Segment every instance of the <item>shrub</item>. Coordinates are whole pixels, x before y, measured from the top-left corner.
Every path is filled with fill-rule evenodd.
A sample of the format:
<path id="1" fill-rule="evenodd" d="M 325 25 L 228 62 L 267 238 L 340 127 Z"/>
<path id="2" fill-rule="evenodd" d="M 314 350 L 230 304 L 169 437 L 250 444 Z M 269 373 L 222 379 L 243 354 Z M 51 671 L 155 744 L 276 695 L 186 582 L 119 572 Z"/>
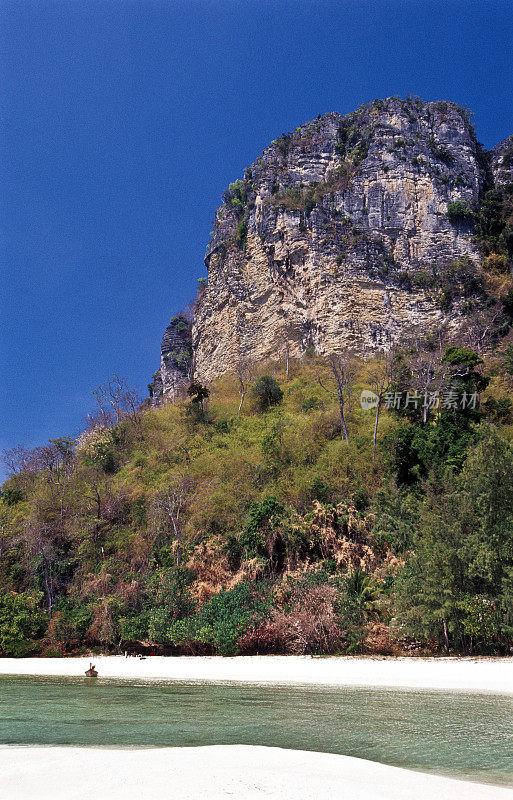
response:
<path id="1" fill-rule="evenodd" d="M 353 495 L 353 500 L 355 507 L 358 511 L 364 511 L 369 505 L 369 498 L 367 490 L 363 486 L 356 489 Z"/>
<path id="2" fill-rule="evenodd" d="M 228 189 L 223 196 L 224 202 L 232 208 L 238 216 L 241 216 L 244 212 L 246 202 L 248 198 L 248 184 L 243 180 L 239 179 L 229 185 Z"/>
<path id="3" fill-rule="evenodd" d="M 353 124 L 349 118 L 343 121 L 339 127 L 335 149 L 339 156 L 350 159 L 355 167 L 368 155 L 370 142 L 368 137 L 363 136 L 357 125 Z"/>
<path id="4" fill-rule="evenodd" d="M 313 190 L 309 190 L 305 193 L 304 206 L 304 210 L 307 215 L 311 213 L 314 208 L 316 204 L 316 200 L 315 199 Z"/>
<path id="5" fill-rule="evenodd" d="M 273 613 L 273 634 L 278 641 L 286 642 L 287 651 L 296 654 L 323 654 L 336 652 L 343 638 L 338 619 L 339 593 L 336 587 L 325 582 L 316 585 L 305 579 L 294 583 L 287 610 Z"/>
<path id="6" fill-rule="evenodd" d="M 239 651 L 238 641 L 243 632 L 253 625 L 258 625 L 269 614 L 270 606 L 268 596 L 263 586 L 258 591 L 253 584 L 243 583 L 237 585 L 230 591 L 222 591 L 210 598 L 193 617 L 175 625 L 171 632 L 170 640 L 177 644 L 189 644 L 195 642 L 205 645 L 209 645 L 223 656 L 236 656 Z"/>
<path id="7" fill-rule="evenodd" d="M 262 440 L 262 453 L 264 460 L 264 464 L 271 474 L 277 474 L 282 466 L 287 460 L 286 452 L 283 443 L 283 426 L 280 421 L 272 426 L 270 430 L 265 435 Z"/>
<path id="8" fill-rule="evenodd" d="M 440 145 L 435 148 L 433 152 L 436 158 L 445 163 L 449 163 L 453 160 L 452 155 L 450 151 L 446 146 Z"/>
<path id="9" fill-rule="evenodd" d="M 501 297 L 501 302 L 503 306 L 504 311 L 508 316 L 513 317 L 513 289 L 510 289 L 506 294 Z"/>
<path id="10" fill-rule="evenodd" d="M 90 465 L 98 466 L 107 474 L 113 474 L 117 472 L 118 468 L 118 458 L 115 451 L 113 439 L 113 432 L 111 432 L 110 438 L 112 442 L 97 442 L 93 444 L 92 451 L 84 460 L 85 464 Z"/>
<path id="11" fill-rule="evenodd" d="M 304 210 L 304 197 L 302 192 L 297 188 L 293 187 L 289 187 L 275 195 L 274 203 L 277 205 L 290 210 Z"/>
<path id="12" fill-rule="evenodd" d="M 462 223 L 466 222 L 467 223 L 473 222 L 475 215 L 466 202 L 460 201 L 456 201 L 448 204 L 447 215 L 450 222 L 454 224 Z"/>
<path id="13" fill-rule="evenodd" d="M 312 500 L 316 500 L 322 503 L 328 503 L 331 499 L 332 492 L 321 477 L 317 476 L 312 479 L 310 486 L 309 493 Z"/>
<path id="14" fill-rule="evenodd" d="M 181 567 L 166 567 L 157 571 L 152 577 L 150 583 L 150 590 L 154 607 L 148 617 L 148 632 L 151 639 L 157 642 L 165 643 L 172 640 L 173 623 L 182 619 L 193 613 L 196 608 L 196 601 L 192 595 L 190 587 L 194 574 L 188 569 Z M 136 623 L 140 625 L 141 619 Z"/>
<path id="15" fill-rule="evenodd" d="M 351 152 L 352 159 L 355 166 L 359 165 L 367 156 L 369 151 L 370 144 L 368 140 L 361 139 Z"/>
<path id="16" fill-rule="evenodd" d="M 435 279 L 433 273 L 421 271 L 418 271 L 412 274 L 411 281 L 412 285 L 417 288 L 430 288 L 435 284 Z"/>
<path id="17" fill-rule="evenodd" d="M 400 287 L 406 289 L 408 292 L 411 288 L 411 279 L 408 271 L 402 271 L 397 274 L 396 278 L 397 282 Z"/>
<path id="18" fill-rule="evenodd" d="M 513 219 L 512 211 L 513 203 L 513 183 L 502 185 L 485 193 L 478 216 L 478 232 L 480 240 L 485 252 L 500 253 L 511 256 L 513 255 L 513 231 L 512 227 Z"/>
<path id="19" fill-rule="evenodd" d="M 145 609 L 140 613 L 135 613 L 127 616 L 120 619 L 119 626 L 120 636 L 123 641 L 133 642 L 142 641 L 148 637 L 149 619 L 149 610 Z"/>
<path id="20" fill-rule="evenodd" d="M 13 592 L 0 595 L 0 652 L 5 656 L 23 657 L 31 651 L 33 640 L 42 635 L 44 628 L 44 617 L 39 607 L 39 596 L 28 592 L 17 594 Z"/>
<path id="21" fill-rule="evenodd" d="M 438 279 L 441 292 L 438 302 L 439 306 L 445 309 L 449 308 L 451 303 L 454 298 L 463 297 L 469 297 L 473 295 L 482 293 L 483 289 L 483 282 L 481 277 L 477 274 L 475 265 L 469 257 L 462 257 L 441 268 Z"/>
<path id="22" fill-rule="evenodd" d="M 503 355 L 503 365 L 505 372 L 509 375 L 513 375 L 513 345 L 509 344 L 506 348 Z"/>
<path id="23" fill-rule="evenodd" d="M 289 151 L 291 143 L 292 135 L 290 134 L 283 134 L 276 140 L 276 144 L 281 153 L 283 157 L 286 157 Z"/>
<path id="24" fill-rule="evenodd" d="M 250 508 L 248 519 L 240 541 L 241 548 L 245 549 L 249 558 L 257 556 L 267 558 L 272 556 L 276 537 L 272 535 L 278 523 L 285 517 L 286 511 L 284 506 L 273 497 L 269 497 L 259 502 L 253 502 Z"/>
<path id="25" fill-rule="evenodd" d="M 283 392 L 274 378 L 268 375 L 264 375 L 255 382 L 251 390 L 251 395 L 254 408 L 260 412 L 264 412 L 275 406 L 279 405 L 283 399 Z"/>
<path id="26" fill-rule="evenodd" d="M 75 606 L 69 598 L 63 598 L 57 605 L 57 609 L 48 625 L 45 638 L 49 645 L 69 651 L 83 644 L 87 637 L 87 632 L 90 628 L 93 618 L 93 606 L 87 602 L 79 603 Z"/>
<path id="27" fill-rule="evenodd" d="M 192 382 L 188 388 L 187 393 L 191 399 L 191 403 L 199 406 L 203 408 L 203 401 L 209 397 L 209 391 L 206 387 L 201 384 L 197 382 Z"/>
<path id="28" fill-rule="evenodd" d="M 504 229 L 503 235 L 504 241 L 506 245 L 508 253 L 511 258 L 513 255 L 513 227 L 509 227 Z"/>
<path id="29" fill-rule="evenodd" d="M 303 401 L 301 407 L 302 413 L 307 413 L 312 410 L 319 407 L 320 403 L 319 398 L 315 395 Z"/>
<path id="30" fill-rule="evenodd" d="M 504 254 L 492 253 L 483 259 L 483 265 L 486 271 L 493 271 L 501 273 L 509 273 L 509 265 L 507 257 Z"/>
<path id="31" fill-rule="evenodd" d="M 446 311 L 450 308 L 453 300 L 453 291 L 449 288 L 444 288 L 440 293 L 436 301 L 439 308 Z"/>
<path id="32" fill-rule="evenodd" d="M 245 219 L 240 219 L 237 225 L 235 236 L 235 242 L 237 246 L 242 248 L 245 244 L 247 236 L 247 225 Z"/>
<path id="33" fill-rule="evenodd" d="M 238 641 L 239 653 L 248 655 L 257 654 L 268 654 L 289 653 L 289 644 L 288 629 L 279 622 L 271 620 L 260 624 L 244 632 Z"/>
<path id="34" fill-rule="evenodd" d="M 5 504 L 9 506 L 17 504 L 23 500 L 23 493 L 21 490 L 13 488 L 8 488 L 1 492 L 0 493 L 1 501 Z"/>
<path id="35" fill-rule="evenodd" d="M 510 422 L 513 409 L 513 403 L 509 397 L 503 397 L 497 400 L 490 396 L 483 405 L 486 415 L 496 422 L 501 422 L 506 423 Z"/>

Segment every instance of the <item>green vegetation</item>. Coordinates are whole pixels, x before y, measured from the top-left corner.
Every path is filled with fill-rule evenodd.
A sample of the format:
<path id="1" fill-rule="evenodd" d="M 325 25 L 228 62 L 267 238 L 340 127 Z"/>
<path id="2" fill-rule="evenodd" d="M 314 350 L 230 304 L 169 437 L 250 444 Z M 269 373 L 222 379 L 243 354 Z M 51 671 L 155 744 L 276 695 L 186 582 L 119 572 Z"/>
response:
<path id="1" fill-rule="evenodd" d="M 497 267 L 497 256 L 502 260 L 502 265 L 498 270 L 506 271 L 513 258 L 513 184 L 505 184 L 485 193 L 479 211 L 477 237 L 485 256 L 496 256 L 493 266 Z"/>
<path id="2" fill-rule="evenodd" d="M 511 344 L 489 364 L 468 348 L 451 346 L 440 351 L 416 341 L 397 351 L 387 367 L 391 391 L 418 397 L 405 408 L 389 409 L 383 393 L 376 453 L 373 449 L 375 414 L 363 411 L 354 399 L 383 365 L 379 361 L 344 365 L 344 431 L 332 363 L 311 357 L 290 364 L 289 375 L 277 364 L 251 383 L 252 403 L 241 409 L 237 378 L 228 376 L 208 387 L 192 382 L 187 400 L 155 409 L 140 409 L 117 378 L 95 393 L 99 411 L 76 443 L 64 436 L 30 452 L 18 447 L 4 455 L 11 473 L 2 490 L 0 505 L 0 651 L 4 655 L 81 653 L 89 649 L 189 653 L 324 653 L 437 651 L 503 653 L 513 645 L 513 516 L 510 499 L 513 487 Z M 423 409 L 422 397 L 436 385 L 441 401 Z M 320 392 L 330 376 L 335 389 Z"/>
<path id="3" fill-rule="evenodd" d="M 460 474 L 447 479 L 443 485 L 436 481 L 427 487 L 413 541 L 414 554 L 401 578 L 400 595 L 408 626 L 445 645 L 447 653 L 454 644 L 463 652 L 488 652 L 507 651 L 512 631 L 511 590 L 513 574 L 513 514 L 506 500 L 513 489 L 513 448 L 493 428 L 485 426 L 475 447 L 468 455 Z"/>
<path id="4" fill-rule="evenodd" d="M 254 188 L 253 190 L 251 171 L 247 170 L 243 180 L 238 180 L 230 184 L 223 196 L 224 204 L 234 213 L 236 220 L 235 232 L 230 240 L 239 248 L 244 248 L 247 236 L 249 214 L 251 209 L 254 198 Z"/>
<path id="5" fill-rule="evenodd" d="M 485 289 L 483 278 L 477 265 L 468 256 L 463 256 L 446 264 L 432 266 L 431 270 L 416 270 L 411 272 L 407 270 L 390 271 L 390 265 L 386 263 L 382 265 L 379 272 L 381 277 L 394 282 L 401 287 L 409 291 L 413 289 L 422 289 L 431 293 L 439 306 L 445 310 L 450 309 L 455 300 L 477 296 L 484 297 Z"/>
<path id="6" fill-rule="evenodd" d="M 452 155 L 450 151 L 447 147 L 443 145 L 439 145 L 434 138 L 429 138 L 428 143 L 433 153 L 434 157 L 446 164 L 450 164 L 453 159 Z"/>
<path id="7" fill-rule="evenodd" d="M 372 127 L 367 127 L 364 131 L 348 116 L 339 127 L 336 144 L 336 151 L 342 158 L 351 162 L 355 167 L 367 157 L 369 150 L 372 134 Z"/>
<path id="8" fill-rule="evenodd" d="M 290 148 L 292 136 L 291 134 L 283 134 L 275 141 L 283 157 L 287 156 Z"/>
<path id="9" fill-rule="evenodd" d="M 34 647 L 32 642 L 44 630 L 44 618 L 39 606 L 39 599 L 36 594 L 24 593 L 5 592 L 0 595 L 0 651 L 3 655 L 18 657 L 28 655 Z"/>
<path id="10" fill-rule="evenodd" d="M 439 290 L 438 303 L 440 307 L 447 310 L 455 299 L 462 298 L 468 298 L 474 295 L 484 295 L 483 280 L 479 274 L 476 266 L 470 258 L 464 256 L 446 265 L 440 269 L 435 271 L 435 280 Z"/>
<path id="11" fill-rule="evenodd" d="M 474 213 L 465 201 L 456 201 L 448 204 L 447 215 L 451 223 L 455 224 L 468 223 L 473 223 L 475 217 Z"/>
<path id="12" fill-rule="evenodd" d="M 338 191 L 342 191 L 348 188 L 354 169 L 354 165 L 350 162 L 346 161 L 336 170 L 329 181 L 316 183 L 311 185 L 307 188 L 288 187 L 273 194 L 272 201 L 273 205 L 286 209 L 304 211 L 308 216 L 317 204 L 321 204 L 324 198 L 330 196 L 333 200 L 333 194 Z"/>
<path id="13" fill-rule="evenodd" d="M 253 404 L 256 410 L 262 412 L 269 410 L 271 407 L 279 405 L 283 399 L 283 392 L 277 382 L 272 376 L 264 375 L 255 381 L 251 389 L 251 393 Z"/>

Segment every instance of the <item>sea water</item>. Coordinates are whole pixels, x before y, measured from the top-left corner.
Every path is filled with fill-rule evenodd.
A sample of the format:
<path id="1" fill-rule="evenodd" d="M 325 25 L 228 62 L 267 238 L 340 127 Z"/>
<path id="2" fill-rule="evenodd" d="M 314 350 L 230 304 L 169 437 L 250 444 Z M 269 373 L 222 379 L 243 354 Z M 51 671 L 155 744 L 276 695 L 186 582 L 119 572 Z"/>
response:
<path id="1" fill-rule="evenodd" d="M 178 747 L 229 744 L 259 745 L 344 754 L 392 765 L 477 781 L 513 785 L 513 697 L 478 693 L 342 687 L 281 686 L 168 682 L 0 676 L 0 744 L 129 747 Z"/>

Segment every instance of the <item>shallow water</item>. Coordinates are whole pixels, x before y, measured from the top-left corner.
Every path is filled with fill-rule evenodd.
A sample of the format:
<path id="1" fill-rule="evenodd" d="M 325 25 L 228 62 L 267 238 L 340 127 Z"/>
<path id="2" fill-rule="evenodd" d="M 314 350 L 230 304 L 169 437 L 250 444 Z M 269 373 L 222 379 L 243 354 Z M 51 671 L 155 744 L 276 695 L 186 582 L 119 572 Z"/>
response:
<path id="1" fill-rule="evenodd" d="M 0 677 L 0 744 L 134 747 L 196 746 L 218 744 L 240 744 L 261 745 L 344 754 L 398 766 L 479 781 L 513 785 L 513 696 L 394 689 L 307 687 L 283 687 L 146 682 L 66 678 Z"/>

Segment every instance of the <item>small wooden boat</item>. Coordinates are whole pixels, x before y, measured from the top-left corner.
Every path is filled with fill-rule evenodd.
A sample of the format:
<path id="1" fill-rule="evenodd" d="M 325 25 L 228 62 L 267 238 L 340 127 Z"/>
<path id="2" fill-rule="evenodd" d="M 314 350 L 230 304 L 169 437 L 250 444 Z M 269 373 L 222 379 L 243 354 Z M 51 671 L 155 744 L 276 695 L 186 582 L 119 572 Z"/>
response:
<path id="1" fill-rule="evenodd" d="M 89 669 L 85 671 L 85 675 L 88 677 L 97 677 L 98 673 L 96 669 L 94 664 L 93 666 L 90 662 Z"/>

